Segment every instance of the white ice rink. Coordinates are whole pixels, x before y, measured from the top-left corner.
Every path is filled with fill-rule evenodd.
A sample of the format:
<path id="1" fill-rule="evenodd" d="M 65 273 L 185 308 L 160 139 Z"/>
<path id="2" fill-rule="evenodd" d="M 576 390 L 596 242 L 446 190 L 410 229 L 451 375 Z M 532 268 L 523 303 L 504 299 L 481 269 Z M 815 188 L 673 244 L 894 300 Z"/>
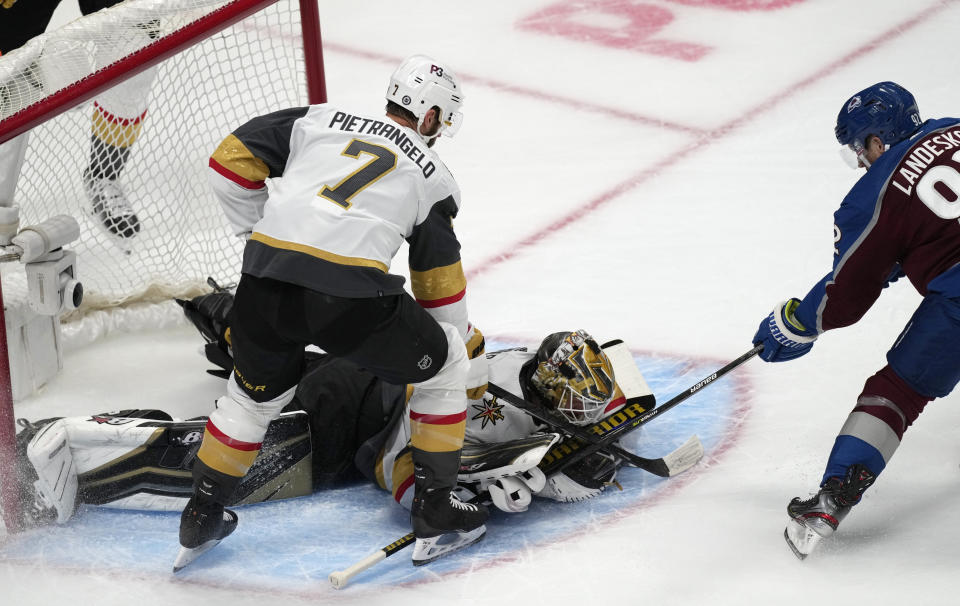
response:
<path id="1" fill-rule="evenodd" d="M 841 161 L 833 131 L 837 113 L 847 96 L 880 80 L 893 80 L 915 93 L 923 118 L 960 114 L 957 50 L 960 4 L 946 0 L 609 0 L 481 2 L 320 1 L 329 100 L 374 114 L 381 112 L 386 78 L 403 56 L 421 51 L 455 65 L 465 85 L 464 126 L 455 139 L 441 140 L 438 150 L 461 184 L 464 204 L 456 226 L 462 242 L 471 318 L 490 338 L 536 341 L 551 331 L 581 327 L 605 338 L 621 337 L 634 348 L 680 358 L 728 361 L 748 350 L 757 325 L 777 301 L 802 296 L 830 267 L 833 243 L 832 214 L 859 175 Z M 321 581 L 302 591 L 276 595 L 175 579 L 167 571 L 103 574 L 33 563 L 0 564 L 0 603 L 89 605 L 250 604 L 657 604 L 951 604 L 960 588 L 957 505 L 960 500 L 960 398 L 955 394 L 931 404 L 907 434 L 894 459 L 829 544 L 801 564 L 782 539 L 787 501 L 815 489 L 837 433 L 867 378 L 885 364 L 885 353 L 921 298 L 903 279 L 888 289 L 860 324 L 824 335 L 808 357 L 775 366 L 754 359 L 734 373 L 743 386 L 736 415 L 718 420 L 734 429 L 735 442 L 706 456 L 680 485 L 649 505 L 597 523 L 588 518 L 571 538 L 515 551 L 494 563 L 395 587 L 332 589 Z M 163 333 L 119 337 L 90 353 L 71 352 L 64 373 L 40 400 L 22 403 L 17 413 L 34 419 L 53 409 L 87 413 L 116 407 L 110 393 L 130 394 L 181 414 L 205 414 L 222 385 L 202 374 L 195 333 L 182 326 Z"/>

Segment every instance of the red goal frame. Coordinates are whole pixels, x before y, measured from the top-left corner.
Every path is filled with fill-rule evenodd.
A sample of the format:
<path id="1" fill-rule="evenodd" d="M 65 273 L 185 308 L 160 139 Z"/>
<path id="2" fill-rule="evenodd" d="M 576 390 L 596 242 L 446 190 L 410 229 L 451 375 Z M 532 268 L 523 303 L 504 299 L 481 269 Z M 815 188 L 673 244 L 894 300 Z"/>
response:
<path id="1" fill-rule="evenodd" d="M 138 74 L 200 41 L 277 2 L 277 0 L 235 0 L 169 35 L 54 93 L 0 122 L 0 144 L 30 130 L 121 82 Z M 16 430 L 5 316 L 2 304 L 3 294 L 0 284 L 0 506 L 7 532 L 11 534 L 20 530 L 20 497 L 16 479 Z M 316 0 L 299 0 L 299 4 L 307 87 L 307 97 L 310 104 L 324 103 L 327 99 L 318 6 Z"/>

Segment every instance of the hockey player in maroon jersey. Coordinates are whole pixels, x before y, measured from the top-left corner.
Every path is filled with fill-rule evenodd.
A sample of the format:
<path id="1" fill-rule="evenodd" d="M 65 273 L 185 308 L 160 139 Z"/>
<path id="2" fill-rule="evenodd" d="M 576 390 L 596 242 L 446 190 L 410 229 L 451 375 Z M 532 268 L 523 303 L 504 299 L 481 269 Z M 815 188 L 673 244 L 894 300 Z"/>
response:
<path id="1" fill-rule="evenodd" d="M 464 435 L 467 386 L 483 387 L 486 378 L 470 381 L 471 366 L 485 373 L 482 340 L 468 320 L 465 279 L 453 222 L 461 207 L 460 188 L 433 148 L 440 135 L 452 136 L 460 126 L 463 95 L 458 79 L 449 67 L 420 54 L 408 58 L 391 74 L 386 93 L 386 115 L 370 116 L 329 104 L 287 109 L 253 118 L 224 139 L 209 159 L 211 185 L 237 235 L 248 238 L 231 320 L 234 368 L 226 394 L 209 417 L 193 471 L 196 490 L 181 519 L 181 551 L 173 568 L 178 569 L 231 532 L 238 520 L 224 505 L 255 459 L 269 424 L 293 398 L 303 370 L 305 346 L 310 344 L 360 365 L 388 382 L 416 386 L 410 405 L 411 440 L 416 481 L 411 520 L 417 538 L 412 557 L 418 563 L 482 539 L 487 508 L 461 502 L 453 493 Z M 412 297 L 403 287 L 404 278 L 389 272 L 391 263 L 404 241 L 408 243 Z"/>
<path id="2" fill-rule="evenodd" d="M 905 276 L 924 298 L 887 353 L 887 365 L 866 381 L 862 392 L 834 442 L 818 493 L 809 499 L 794 498 L 787 507 L 790 520 L 783 535 L 799 559 L 811 553 L 821 539 L 829 537 L 887 465 L 907 430 L 931 400 L 948 395 L 960 380 L 960 142 L 960 119 L 946 118 L 921 121 L 914 95 L 893 82 L 881 82 L 856 93 L 844 103 L 837 118 L 836 135 L 851 166 L 867 169 L 834 213 L 834 258 L 832 270 L 801 300 L 794 298 L 779 304 L 762 322 L 752 342 L 765 344 L 761 357 L 770 362 L 790 360 L 809 352 L 820 333 L 857 323 L 889 283 Z"/>

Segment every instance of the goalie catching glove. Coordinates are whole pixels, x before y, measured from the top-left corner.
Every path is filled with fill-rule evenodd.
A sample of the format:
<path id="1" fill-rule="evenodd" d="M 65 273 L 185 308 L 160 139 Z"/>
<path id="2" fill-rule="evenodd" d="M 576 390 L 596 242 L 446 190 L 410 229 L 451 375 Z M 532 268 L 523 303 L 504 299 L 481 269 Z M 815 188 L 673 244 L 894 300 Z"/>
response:
<path id="1" fill-rule="evenodd" d="M 610 455 L 603 453 L 594 453 L 567 468 L 565 471 L 552 474 L 546 480 L 544 487 L 535 493 L 537 496 L 563 502 L 573 502 L 582 501 L 599 495 L 608 485 L 615 484 L 615 480 L 619 461 Z"/>

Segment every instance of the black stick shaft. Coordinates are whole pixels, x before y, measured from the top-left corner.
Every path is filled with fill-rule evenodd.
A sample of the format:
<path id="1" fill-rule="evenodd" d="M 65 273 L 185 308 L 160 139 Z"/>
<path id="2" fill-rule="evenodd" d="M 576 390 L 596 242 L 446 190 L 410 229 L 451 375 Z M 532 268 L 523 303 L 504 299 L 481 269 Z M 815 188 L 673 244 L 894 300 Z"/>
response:
<path id="1" fill-rule="evenodd" d="M 555 473 L 564 469 L 596 451 L 604 449 L 630 432 L 676 406 L 736 368 L 763 350 L 763 345 L 759 344 L 737 358 L 703 379 L 665 403 L 642 414 L 621 426 L 598 441 L 587 444 L 572 454 L 557 461 L 555 466 L 550 466 L 542 471 L 546 474 Z"/>
<path id="2" fill-rule="evenodd" d="M 488 383 L 488 391 L 494 396 L 504 400 L 527 413 L 534 418 L 551 427 L 559 430 L 585 443 L 590 444 L 598 442 L 600 437 L 568 422 L 563 421 L 538 410 L 535 404 L 528 402 L 522 398 L 493 383 Z M 656 461 L 642 457 L 628 451 L 616 444 L 612 444 L 602 449 L 637 467 L 645 469 L 656 465 Z"/>

